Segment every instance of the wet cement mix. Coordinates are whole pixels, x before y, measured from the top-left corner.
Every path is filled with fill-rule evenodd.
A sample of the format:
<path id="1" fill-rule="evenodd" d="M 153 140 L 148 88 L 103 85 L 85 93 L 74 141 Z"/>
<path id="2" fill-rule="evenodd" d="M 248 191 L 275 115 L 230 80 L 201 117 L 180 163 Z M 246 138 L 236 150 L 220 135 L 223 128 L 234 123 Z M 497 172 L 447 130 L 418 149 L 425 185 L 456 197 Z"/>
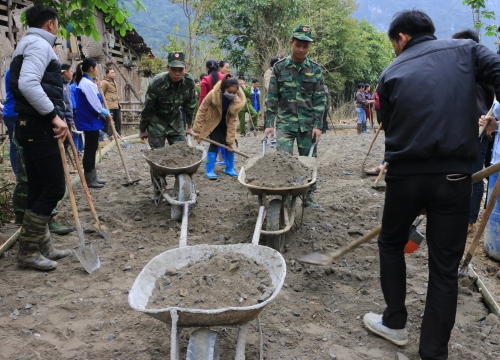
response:
<path id="1" fill-rule="evenodd" d="M 304 185 L 307 181 L 311 179 L 311 174 L 313 170 L 304 165 L 297 157 L 283 152 L 277 152 L 273 153 L 268 153 L 256 161 L 252 166 L 245 170 L 245 182 L 255 186 L 273 188 L 281 188 L 294 187 Z"/>
<path id="2" fill-rule="evenodd" d="M 116 149 L 108 152 L 97 166 L 99 175 L 109 181 L 103 189 L 90 189 L 101 223 L 111 231 L 110 239 L 104 240 L 93 226 L 93 219 L 80 184 L 75 186 L 76 199 L 86 241 L 91 241 L 101 260 L 101 268 L 88 275 L 74 255 L 58 261 L 57 270 L 46 272 L 19 268 L 16 263 L 17 243 L 0 260 L 0 309 L 1 359 L 86 359 L 161 360 L 170 358 L 170 326 L 141 312 L 134 311 L 128 304 L 128 293 L 139 273 L 156 255 L 179 246 L 180 223 L 170 220 L 170 205 L 166 202 L 157 207 L 151 203 L 152 187 L 149 167 L 141 154 L 142 144 L 134 144 L 123 152 L 132 178 L 142 180 L 136 185 L 125 187 L 121 185 L 126 178 Z M 416 252 L 405 256 L 407 267 L 408 346 L 399 347 L 367 331 L 361 319 L 368 312 L 382 313 L 385 307 L 379 279 L 379 258 L 376 238 L 326 266 L 311 266 L 298 263 L 296 259 L 315 250 L 336 250 L 349 244 L 379 225 L 379 214 L 384 202 L 384 192 L 372 188 L 374 177 L 360 178 L 360 165 L 374 134 L 355 135 L 355 129 L 322 135 L 318 150 L 318 179 L 314 199 L 321 205 L 320 209 L 305 209 L 303 218 L 286 234 L 284 258 L 287 266 L 285 282 L 277 297 L 259 314 L 264 342 L 264 359 L 329 360 L 392 360 L 398 351 L 412 360 L 419 359 L 418 349 L 422 314 L 426 300 L 428 277 L 428 254 L 425 240 Z M 258 199 L 235 179 L 224 174 L 224 166 L 216 166 L 217 180 L 205 179 L 203 163 L 192 177 L 199 195 L 196 204 L 189 207 L 188 245 L 209 244 L 219 245 L 251 242 L 259 209 Z M 449 360 L 485 360 L 500 358 L 500 327 L 497 316 L 489 313 L 471 278 L 460 281 L 456 321 L 449 344 Z M 234 359 L 238 329 L 234 327 L 213 327 L 219 338 L 222 360 Z M 259 360 L 259 332 L 254 320 L 248 328 L 245 356 L 247 360 Z M 261 150 L 259 137 L 238 138 L 241 152 L 258 157 Z M 383 158 L 384 137 L 380 134 L 366 163 L 366 169 L 378 165 Z M 78 235 L 72 233 L 64 236 L 53 235 L 55 248 L 72 248 L 78 244 Z M 70 203 L 67 198 L 59 209 L 58 221 L 73 225 Z M 184 360 L 190 334 L 197 328 L 185 328 L 181 330 L 180 349 Z M 247 161 L 236 154 L 236 172 Z M 482 271 L 476 257 L 471 260 L 478 273 Z M 173 187 L 174 178 L 167 175 L 167 188 Z M 493 271 L 489 277 L 491 284 L 499 281 Z M 185 284 L 187 291 L 193 291 L 190 284 Z M 239 286 L 231 291 L 238 296 Z M 425 234 L 424 223 L 418 229 Z M 256 299 L 248 294 L 248 301 Z"/>
<path id="3" fill-rule="evenodd" d="M 261 265 L 241 254 L 227 254 L 219 253 L 211 258 L 190 264 L 180 269 L 167 269 L 165 273 L 157 279 L 152 295 L 149 300 L 147 308 L 155 308 L 178 307 L 209 310 L 230 307 L 236 307 L 251 306 L 267 300 L 272 294 L 271 280 L 265 268 Z"/>
<path id="4" fill-rule="evenodd" d="M 196 163 L 201 159 L 202 151 L 194 147 L 190 147 L 184 142 L 177 142 L 172 145 L 161 148 L 143 152 L 146 157 L 151 161 L 162 166 L 172 168 L 177 168 L 186 167 Z"/>

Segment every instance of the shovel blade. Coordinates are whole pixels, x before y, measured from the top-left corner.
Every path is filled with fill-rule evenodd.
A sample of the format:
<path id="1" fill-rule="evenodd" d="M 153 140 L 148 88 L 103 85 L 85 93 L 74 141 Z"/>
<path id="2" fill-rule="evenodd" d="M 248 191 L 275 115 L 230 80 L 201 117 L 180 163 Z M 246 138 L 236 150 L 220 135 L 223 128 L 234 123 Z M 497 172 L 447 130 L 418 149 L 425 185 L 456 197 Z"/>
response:
<path id="1" fill-rule="evenodd" d="M 108 239 L 110 235 L 109 232 L 105 226 L 95 223 L 94 226 L 95 229 L 100 233 L 103 238 L 107 240 Z"/>
<path id="2" fill-rule="evenodd" d="M 93 246 L 91 242 L 86 242 L 82 247 L 81 245 L 73 248 L 74 253 L 86 271 L 90 274 L 97 269 L 100 268 L 100 260 L 98 255 Z"/>
<path id="3" fill-rule="evenodd" d="M 309 254 L 305 255 L 298 259 L 299 262 L 304 263 L 316 265 L 327 265 L 332 261 L 331 256 L 328 256 L 320 252 L 314 252 Z"/>
<path id="4" fill-rule="evenodd" d="M 125 183 L 124 183 L 121 185 L 125 187 L 133 185 L 139 182 L 141 180 L 139 179 L 135 180 L 130 180 L 129 182 Z"/>

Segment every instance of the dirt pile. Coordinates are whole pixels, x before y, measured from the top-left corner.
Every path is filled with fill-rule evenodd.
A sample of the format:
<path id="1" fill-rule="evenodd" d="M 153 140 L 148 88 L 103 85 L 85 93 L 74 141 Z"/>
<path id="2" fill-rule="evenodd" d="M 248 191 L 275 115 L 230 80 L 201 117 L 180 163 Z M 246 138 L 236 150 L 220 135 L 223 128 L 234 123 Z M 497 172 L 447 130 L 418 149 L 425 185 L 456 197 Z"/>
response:
<path id="1" fill-rule="evenodd" d="M 217 254 L 211 258 L 203 261 L 193 263 L 181 269 L 167 269 L 166 273 L 157 280 L 147 308 L 162 308 L 175 306 L 188 308 L 205 309 L 215 309 L 227 307 L 237 307 L 250 306 L 264 301 L 272 295 L 271 280 L 265 268 L 261 265 L 241 254 Z"/>
<path id="2" fill-rule="evenodd" d="M 199 161 L 203 153 L 197 148 L 188 146 L 185 142 L 177 142 L 170 146 L 166 146 L 163 148 L 156 149 L 149 151 L 143 151 L 144 155 L 151 161 L 162 166 L 173 168 L 177 168 L 189 166 Z"/>
<path id="3" fill-rule="evenodd" d="M 246 179 L 246 183 L 256 186 L 274 188 L 282 188 L 299 186 L 305 184 L 311 177 L 312 170 L 306 166 L 295 156 L 282 152 L 275 152 L 277 153 L 267 154 L 255 162 L 252 166 L 245 170 Z"/>

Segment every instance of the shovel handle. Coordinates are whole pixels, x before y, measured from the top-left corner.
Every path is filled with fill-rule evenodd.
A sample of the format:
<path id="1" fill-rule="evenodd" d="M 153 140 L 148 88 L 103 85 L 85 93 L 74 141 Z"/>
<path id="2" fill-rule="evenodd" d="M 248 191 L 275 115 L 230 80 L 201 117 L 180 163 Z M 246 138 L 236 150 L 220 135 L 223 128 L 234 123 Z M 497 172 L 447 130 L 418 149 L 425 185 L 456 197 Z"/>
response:
<path id="1" fill-rule="evenodd" d="M 84 174 L 81 162 L 79 158 L 77 150 L 73 140 L 70 135 L 68 138 L 75 160 L 76 166 L 86 197 L 90 210 L 98 226 L 99 226 L 99 221 L 97 213 L 92 200 L 91 196 Z"/>
<path id="2" fill-rule="evenodd" d="M 200 138 L 201 140 L 209 143 L 223 148 L 227 150 L 235 153 L 246 158 L 247 158 L 251 157 L 247 155 L 236 150 L 233 150 L 227 146 L 212 140 L 207 138 L 201 137 Z"/>
<path id="3" fill-rule="evenodd" d="M 78 232 L 80 233 L 79 229 L 81 229 L 81 225 L 79 220 L 77 207 L 75 198 L 72 186 L 70 179 L 70 175 L 66 159 L 66 156 L 63 141 L 62 139 L 58 139 L 58 143 L 65 175 L 65 179 L 66 185 L 68 189 L 69 196 L 72 209 L 74 221 Z M 80 245 L 84 245 L 84 239 L 80 237 Z"/>
<path id="4" fill-rule="evenodd" d="M 484 125 L 479 128 L 479 137 L 481 137 L 483 133 L 485 128 L 488 126 L 489 122 L 489 120 L 487 120 Z M 492 116 L 493 112 L 493 105 L 488 112 L 486 116 Z"/>
<path id="5" fill-rule="evenodd" d="M 121 148 L 120 140 L 115 128 L 114 122 L 112 119 L 108 122 L 112 130 L 113 136 L 115 140 L 120 157 L 129 183 L 133 183 L 129 173 L 128 168 L 125 162 L 122 149 Z M 99 92 L 103 100 L 105 108 L 109 111 L 109 107 L 107 106 L 107 102 L 103 94 L 101 89 L 99 87 Z"/>

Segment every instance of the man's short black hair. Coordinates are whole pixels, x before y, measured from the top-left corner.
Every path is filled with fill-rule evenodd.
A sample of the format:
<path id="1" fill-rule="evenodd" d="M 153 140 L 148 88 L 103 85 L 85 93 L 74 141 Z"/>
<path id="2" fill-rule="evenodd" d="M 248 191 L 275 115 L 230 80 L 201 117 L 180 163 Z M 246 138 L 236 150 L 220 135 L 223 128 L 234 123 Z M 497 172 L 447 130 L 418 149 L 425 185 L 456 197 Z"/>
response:
<path id="1" fill-rule="evenodd" d="M 370 88 L 370 84 L 364 84 L 363 88 L 366 90 L 369 86 Z"/>
<path id="2" fill-rule="evenodd" d="M 453 35 L 452 34 L 452 39 L 469 39 L 473 40 L 477 43 L 479 43 L 479 38 L 476 31 L 471 29 L 467 29 L 456 33 Z"/>
<path id="3" fill-rule="evenodd" d="M 394 16 L 387 33 L 390 40 L 399 40 L 399 33 L 407 34 L 413 37 L 423 34 L 434 34 L 435 30 L 435 27 L 430 17 L 424 12 L 417 10 L 407 10 L 396 13 Z"/>
<path id="4" fill-rule="evenodd" d="M 36 5 L 31 7 L 26 10 L 26 21 L 29 27 L 42 28 L 45 23 L 49 20 L 55 20 L 59 18 L 58 14 L 55 9 L 49 6 L 43 5 Z"/>
<path id="5" fill-rule="evenodd" d="M 239 75 L 238 80 L 241 80 L 246 81 L 246 80 L 245 76 L 240 76 Z"/>
<path id="6" fill-rule="evenodd" d="M 200 81 L 203 80 L 204 77 L 208 75 L 206 73 L 202 73 L 199 78 L 200 78 Z"/>
<path id="7" fill-rule="evenodd" d="M 254 78 L 252 81 L 252 83 L 258 83 L 259 81 L 259 80 Z"/>
<path id="8" fill-rule="evenodd" d="M 278 57 L 274 57 L 270 59 L 270 66 L 273 67 L 275 63 L 279 61 L 279 58 Z"/>
<path id="9" fill-rule="evenodd" d="M 364 88 L 365 84 L 363 83 L 358 83 L 357 88 L 358 86 L 358 89 Z"/>
<path id="10" fill-rule="evenodd" d="M 61 63 L 61 69 L 62 71 L 66 71 L 70 69 L 71 67 L 71 65 L 67 63 L 63 63 L 62 65 Z"/>
<path id="11" fill-rule="evenodd" d="M 110 68 L 107 68 L 105 73 L 106 75 L 112 70 L 114 69 Z"/>

